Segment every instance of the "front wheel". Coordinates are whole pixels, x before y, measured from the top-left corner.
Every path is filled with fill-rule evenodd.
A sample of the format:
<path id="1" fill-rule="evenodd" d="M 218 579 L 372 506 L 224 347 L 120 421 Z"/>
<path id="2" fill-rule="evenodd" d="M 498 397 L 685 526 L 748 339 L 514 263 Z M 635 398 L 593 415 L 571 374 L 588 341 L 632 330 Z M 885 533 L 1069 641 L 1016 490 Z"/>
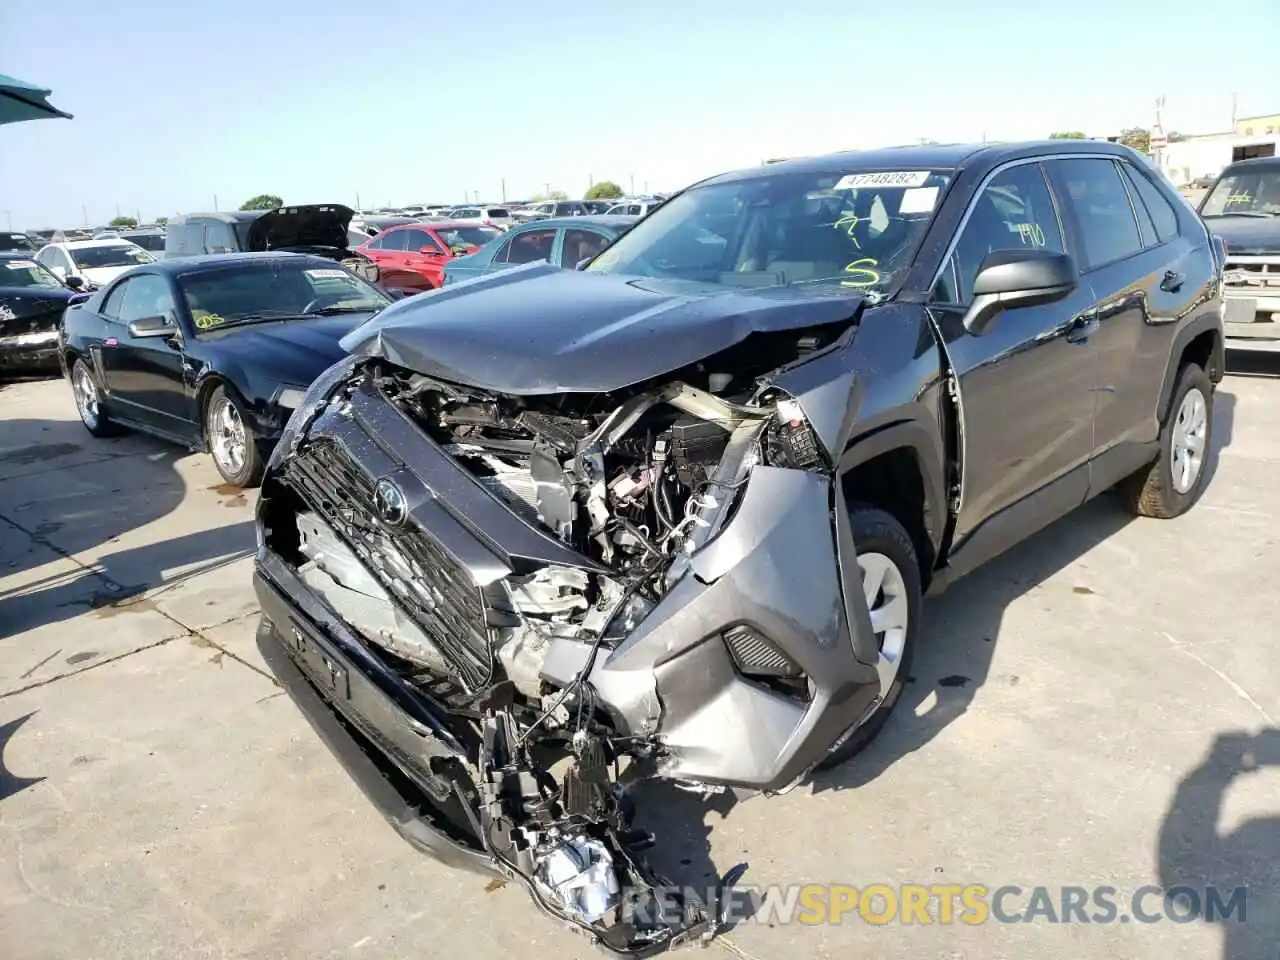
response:
<path id="1" fill-rule="evenodd" d="M 1213 386 L 1206 372 L 1196 364 L 1188 363 L 1181 368 L 1170 406 L 1161 425 L 1158 458 L 1120 483 L 1119 492 L 1133 512 L 1141 516 L 1168 519 L 1178 516 L 1190 508 L 1202 493 L 1207 477 L 1206 463 L 1211 449 Z"/>
<path id="2" fill-rule="evenodd" d="M 223 386 L 214 389 L 205 408 L 205 432 L 206 440 L 216 468 L 227 483 L 237 487 L 254 487 L 260 482 L 265 464 L 259 448 L 259 439 L 251 426 L 245 413 L 234 397 Z"/>
<path id="3" fill-rule="evenodd" d="M 849 760 L 871 743 L 886 723 L 900 696 L 909 672 L 921 621 L 922 595 L 921 571 L 913 542 L 901 523 L 886 511 L 867 505 L 855 505 L 851 511 L 850 520 L 865 597 L 879 653 L 877 664 L 881 690 L 881 699 L 874 712 L 818 765 L 819 770 L 829 769 Z"/>

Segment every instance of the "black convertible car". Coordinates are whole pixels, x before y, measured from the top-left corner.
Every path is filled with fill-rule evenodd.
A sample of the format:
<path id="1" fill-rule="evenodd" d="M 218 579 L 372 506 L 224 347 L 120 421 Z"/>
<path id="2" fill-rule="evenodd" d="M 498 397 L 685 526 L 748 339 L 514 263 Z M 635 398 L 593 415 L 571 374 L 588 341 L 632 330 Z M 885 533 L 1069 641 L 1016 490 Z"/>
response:
<path id="1" fill-rule="evenodd" d="M 24 371 L 57 366 L 57 330 L 64 311 L 72 300 L 88 298 L 65 285 L 55 276 L 34 260 L 30 252 L 0 252 L 0 371 Z"/>
<path id="2" fill-rule="evenodd" d="M 314 378 L 345 354 L 337 340 L 394 301 L 387 295 L 330 260 L 309 255 L 263 253 L 194 257 L 150 263 L 123 275 L 66 313 L 57 352 L 65 375 L 69 377 L 80 417 L 92 435 L 102 436 L 123 425 L 210 452 L 221 475 L 231 484 L 250 487 L 259 481 L 265 460 L 290 414 Z"/>

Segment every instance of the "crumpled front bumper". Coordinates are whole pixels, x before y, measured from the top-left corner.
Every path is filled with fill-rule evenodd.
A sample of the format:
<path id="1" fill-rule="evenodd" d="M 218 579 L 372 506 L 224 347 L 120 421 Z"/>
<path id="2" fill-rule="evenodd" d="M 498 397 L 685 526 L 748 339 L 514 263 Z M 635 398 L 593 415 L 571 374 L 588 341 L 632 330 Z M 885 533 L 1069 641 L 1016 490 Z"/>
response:
<path id="1" fill-rule="evenodd" d="M 431 731 L 405 710 L 404 697 L 413 695 L 399 679 L 359 654 L 359 646 L 342 624 L 327 616 L 285 564 L 268 554 L 260 555 L 253 582 L 263 612 L 257 633 L 257 645 L 269 669 L 331 752 L 387 821 L 412 846 L 451 866 L 481 873 L 498 873 L 493 859 L 444 821 L 428 801 L 418 766 Z M 445 743 L 430 743 L 430 753 L 446 747 Z M 426 709 L 417 701 L 415 711 Z"/>
<path id="2" fill-rule="evenodd" d="M 0 369 L 50 368 L 58 366 L 58 331 L 54 329 L 11 335 L 0 336 Z"/>

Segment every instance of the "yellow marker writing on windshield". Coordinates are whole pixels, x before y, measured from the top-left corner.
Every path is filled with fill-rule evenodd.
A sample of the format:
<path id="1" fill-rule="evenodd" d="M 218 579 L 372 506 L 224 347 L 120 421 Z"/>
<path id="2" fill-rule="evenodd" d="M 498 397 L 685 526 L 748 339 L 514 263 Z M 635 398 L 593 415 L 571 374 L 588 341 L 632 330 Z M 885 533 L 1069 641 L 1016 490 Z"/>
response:
<path id="1" fill-rule="evenodd" d="M 874 286 L 880 282 L 881 276 L 877 268 L 879 263 L 875 258 L 860 258 L 845 266 L 844 273 L 852 275 L 850 277 L 841 281 L 840 286 L 858 289 L 868 288 Z"/>
<path id="2" fill-rule="evenodd" d="M 1033 223 L 1018 223 L 1013 225 L 1018 233 L 1022 243 L 1031 245 L 1037 248 L 1044 248 L 1047 244 L 1045 233 L 1040 225 Z"/>

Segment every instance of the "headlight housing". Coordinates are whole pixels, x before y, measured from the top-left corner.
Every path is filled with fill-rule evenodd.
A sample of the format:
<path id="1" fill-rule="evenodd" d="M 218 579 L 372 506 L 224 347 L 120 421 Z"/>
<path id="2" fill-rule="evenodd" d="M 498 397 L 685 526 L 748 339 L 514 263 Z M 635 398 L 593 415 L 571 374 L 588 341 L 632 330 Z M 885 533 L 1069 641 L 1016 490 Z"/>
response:
<path id="1" fill-rule="evenodd" d="M 763 444 L 764 461 L 771 466 L 817 472 L 828 472 L 832 467 L 823 448 L 798 402 L 789 396 L 782 394 L 776 399 L 775 412 L 766 429 Z"/>

